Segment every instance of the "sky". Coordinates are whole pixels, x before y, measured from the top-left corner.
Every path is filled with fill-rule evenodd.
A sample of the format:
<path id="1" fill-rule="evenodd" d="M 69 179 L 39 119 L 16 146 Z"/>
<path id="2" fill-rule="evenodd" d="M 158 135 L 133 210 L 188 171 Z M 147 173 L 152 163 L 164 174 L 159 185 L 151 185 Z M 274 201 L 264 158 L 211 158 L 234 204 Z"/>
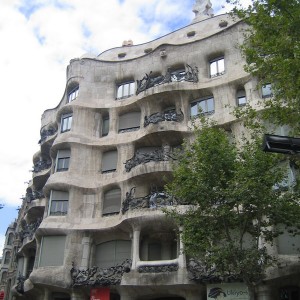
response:
<path id="1" fill-rule="evenodd" d="M 91 53 L 95 56 L 108 49 L 121 46 L 123 41 L 131 39 L 135 45 L 152 40 L 191 23 L 194 16 L 192 9 L 195 0 L 37 0 L 0 0 L 0 85 L 1 89 L 0 132 L 1 137 L 0 158 L 0 203 L 6 205 L 0 211 L 0 258 L 7 226 L 17 217 L 17 209 L 22 203 L 21 197 L 26 193 L 27 182 L 32 178 L 32 156 L 39 150 L 40 128 L 41 114 L 47 109 L 56 107 L 62 98 L 66 83 L 66 68 L 72 58 L 78 58 L 87 53 Z M 211 0 L 215 14 L 220 14 L 230 10 L 225 0 Z"/>

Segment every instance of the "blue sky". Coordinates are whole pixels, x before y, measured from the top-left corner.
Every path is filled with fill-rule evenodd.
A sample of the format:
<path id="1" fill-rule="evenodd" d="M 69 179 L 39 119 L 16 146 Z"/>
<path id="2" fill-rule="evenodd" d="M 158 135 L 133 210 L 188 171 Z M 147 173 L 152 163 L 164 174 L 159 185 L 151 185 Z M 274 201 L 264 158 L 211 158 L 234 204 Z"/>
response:
<path id="1" fill-rule="evenodd" d="M 112 0 L 106 1 L 88 0 L 0 0 L 0 34 L 1 46 L 0 75 L 2 103 L 0 114 L 0 123 L 1 137 L 6 147 L 0 147 L 0 196 L 1 202 L 5 204 L 5 208 L 0 211 L 0 255 L 6 228 L 17 215 L 17 207 L 21 205 L 21 198 L 26 192 L 27 183 L 31 178 L 32 160 L 33 154 L 39 150 L 38 144 L 40 128 L 40 118 L 44 110 L 55 107 L 60 101 L 65 89 L 65 74 L 67 65 L 71 59 L 79 57 L 88 52 L 95 56 L 107 49 L 120 46 L 124 40 L 133 40 L 134 44 L 144 43 L 189 24 L 194 16 L 192 9 L 194 0 Z M 216 15 L 229 10 L 226 4 L 226 0 L 211 0 Z"/>

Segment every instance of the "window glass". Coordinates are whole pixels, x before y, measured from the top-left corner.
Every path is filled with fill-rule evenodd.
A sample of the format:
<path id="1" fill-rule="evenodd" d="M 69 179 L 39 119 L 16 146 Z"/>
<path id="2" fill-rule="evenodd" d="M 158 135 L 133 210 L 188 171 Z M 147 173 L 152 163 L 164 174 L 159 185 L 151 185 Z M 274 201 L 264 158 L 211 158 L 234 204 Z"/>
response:
<path id="1" fill-rule="evenodd" d="M 4 264 L 9 264 L 10 262 L 11 257 L 11 253 L 12 252 L 8 251 L 5 253 Z"/>
<path id="2" fill-rule="evenodd" d="M 56 167 L 56 172 L 63 171 L 65 171 L 69 169 L 70 155 L 70 150 L 66 149 L 67 150 L 58 150 L 57 156 Z"/>
<path id="3" fill-rule="evenodd" d="M 118 187 L 117 189 L 113 189 L 109 191 L 104 194 L 103 206 L 103 210 L 102 214 L 104 215 L 113 214 L 117 214 L 120 212 L 121 202 L 121 191 Z"/>
<path id="4" fill-rule="evenodd" d="M 13 233 L 10 233 L 8 237 L 7 244 L 8 245 L 12 245 L 13 243 L 14 237 Z"/>
<path id="5" fill-rule="evenodd" d="M 117 89 L 117 99 L 121 99 L 129 97 L 133 95 L 135 91 L 135 82 L 128 82 L 126 83 L 120 84 Z"/>
<path id="6" fill-rule="evenodd" d="M 51 192 L 50 207 L 50 214 L 48 215 L 55 216 L 59 216 L 66 215 L 68 211 L 68 206 L 69 194 L 68 192 L 52 190 Z"/>
<path id="7" fill-rule="evenodd" d="M 225 66 L 224 57 L 220 57 L 220 58 L 215 59 L 211 61 L 210 62 L 210 76 L 213 77 L 219 76 L 224 74 L 225 70 Z"/>
<path id="8" fill-rule="evenodd" d="M 72 119 L 72 114 L 65 114 L 67 115 L 62 115 L 61 122 L 61 132 L 65 132 L 70 130 L 71 129 Z"/>
<path id="9" fill-rule="evenodd" d="M 272 95 L 272 89 L 271 84 L 267 84 L 263 86 L 262 87 L 262 97 L 264 98 L 273 96 Z"/>
<path id="10" fill-rule="evenodd" d="M 64 262 L 64 252 L 65 248 L 66 236 L 44 236 L 42 239 L 39 263 L 39 267 L 50 266 L 62 266 Z"/>
<path id="11" fill-rule="evenodd" d="M 77 85 L 77 87 L 71 90 L 68 94 L 68 102 L 70 102 L 76 99 L 78 95 L 79 88 Z"/>
<path id="12" fill-rule="evenodd" d="M 210 97 L 212 98 L 202 99 L 201 99 L 195 102 L 191 103 L 191 117 L 195 117 L 201 115 L 208 115 L 214 113 L 214 98 Z"/>
<path id="13" fill-rule="evenodd" d="M 238 106 L 242 106 L 246 105 L 246 95 L 245 90 L 241 90 L 237 91 L 237 104 Z"/>

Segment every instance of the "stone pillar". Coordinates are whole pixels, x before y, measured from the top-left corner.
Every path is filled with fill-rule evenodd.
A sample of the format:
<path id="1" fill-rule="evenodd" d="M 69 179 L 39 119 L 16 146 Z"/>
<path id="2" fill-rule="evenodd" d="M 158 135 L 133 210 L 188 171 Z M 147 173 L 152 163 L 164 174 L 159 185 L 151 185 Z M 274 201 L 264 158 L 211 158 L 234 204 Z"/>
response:
<path id="1" fill-rule="evenodd" d="M 115 110 L 114 108 L 110 110 L 110 114 L 109 118 L 110 116 L 109 125 L 109 134 L 112 133 L 117 133 L 118 131 L 118 126 L 117 122 L 118 118 L 117 114 L 116 109 Z"/>
<path id="2" fill-rule="evenodd" d="M 133 229 L 132 246 L 132 269 L 136 269 L 136 266 L 137 264 L 140 260 L 139 253 L 140 235 L 141 230 L 140 227 L 137 227 Z"/>
<path id="3" fill-rule="evenodd" d="M 179 268 L 186 268 L 186 258 L 184 253 L 183 252 L 184 246 L 182 240 L 182 236 L 183 235 L 179 234 L 179 249 L 178 260 Z M 182 227 L 180 227 L 179 230 L 180 233 L 182 231 Z"/>
<path id="4" fill-rule="evenodd" d="M 45 288 L 44 291 L 44 296 L 43 300 L 51 300 L 50 295 L 51 297 L 51 294 L 49 290 L 50 289 Z"/>
<path id="5" fill-rule="evenodd" d="M 75 291 L 73 290 L 71 294 L 71 300 L 86 300 L 86 297 L 83 295 L 82 294 L 80 291 Z"/>
<path id="6" fill-rule="evenodd" d="M 81 268 L 87 269 L 89 267 L 89 263 L 91 248 L 91 238 L 89 237 L 83 237 L 82 241 L 83 247 L 83 251 L 81 263 Z"/>
<path id="7" fill-rule="evenodd" d="M 29 258 L 27 254 L 26 256 L 24 256 L 23 270 L 22 275 L 26 277 L 28 270 L 28 268 Z"/>

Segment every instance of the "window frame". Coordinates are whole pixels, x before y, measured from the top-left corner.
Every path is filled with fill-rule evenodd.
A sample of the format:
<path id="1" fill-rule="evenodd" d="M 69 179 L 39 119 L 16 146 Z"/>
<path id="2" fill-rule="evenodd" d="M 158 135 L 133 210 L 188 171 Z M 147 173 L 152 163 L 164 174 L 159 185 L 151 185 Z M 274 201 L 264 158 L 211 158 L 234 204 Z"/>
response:
<path id="1" fill-rule="evenodd" d="M 267 98 L 271 98 L 273 96 L 272 89 L 272 84 L 270 83 L 265 83 L 267 84 L 262 85 L 261 89 L 262 97 L 263 99 Z M 266 91 L 269 91 L 269 93 L 264 92 Z"/>
<path id="2" fill-rule="evenodd" d="M 120 100 L 128 98 L 134 95 L 135 93 L 136 88 L 136 84 L 134 80 L 127 80 L 129 81 L 122 82 L 118 84 L 117 83 L 116 94 L 116 100 Z M 125 88 L 128 88 L 128 92 L 126 92 Z"/>
<path id="3" fill-rule="evenodd" d="M 75 100 L 76 99 L 77 99 L 79 91 L 79 85 L 77 85 L 77 86 L 73 88 L 68 91 L 68 103 L 69 103 Z"/>
<path id="4" fill-rule="evenodd" d="M 3 264 L 5 265 L 9 265 L 11 260 L 11 251 L 9 250 L 8 249 L 5 253 L 3 260 Z"/>
<path id="5" fill-rule="evenodd" d="M 238 91 L 237 89 L 236 98 L 236 102 L 237 106 L 241 107 L 246 105 L 247 104 L 247 100 L 246 93 L 244 89 L 239 89 Z M 244 102 L 239 101 L 242 99 L 244 99 Z"/>
<path id="6" fill-rule="evenodd" d="M 48 211 L 48 216 L 65 216 L 68 214 L 69 206 L 69 192 L 57 190 L 51 190 L 50 195 Z M 62 192 L 68 194 L 68 199 L 53 199 L 53 192 Z M 60 207 L 61 209 L 62 210 L 58 210 L 57 207 Z M 55 209 L 51 209 L 54 207 L 53 202 L 55 205 Z"/>
<path id="7" fill-rule="evenodd" d="M 60 172 L 67 171 L 69 170 L 70 162 L 71 153 L 70 149 L 61 149 L 57 151 L 56 159 L 55 172 Z M 69 151 L 69 155 L 67 156 L 59 157 L 60 152 L 63 151 L 67 151 L 67 150 Z M 63 165 L 67 164 L 67 167 L 63 168 L 59 168 L 59 162 L 62 161 L 63 161 Z"/>
<path id="8" fill-rule="evenodd" d="M 210 78 L 213 78 L 224 75 L 225 73 L 226 68 L 225 67 L 225 60 L 224 56 L 219 56 L 209 61 L 209 72 Z M 213 69 L 212 69 L 215 64 L 215 68 L 216 70 L 213 74 Z M 221 60 L 223 62 L 223 66 L 221 68 L 220 64 Z"/>
<path id="9" fill-rule="evenodd" d="M 109 125 L 110 121 L 109 116 L 106 116 L 102 118 L 102 124 L 101 133 L 101 137 L 104 137 L 108 135 L 109 133 L 109 127 L 110 123 Z M 107 127 L 107 131 L 106 133 L 106 129 Z"/>
<path id="10" fill-rule="evenodd" d="M 68 114 L 63 114 L 61 117 L 61 133 L 67 132 L 71 130 L 72 124 L 73 113 L 66 113 Z"/>
<path id="11" fill-rule="evenodd" d="M 190 117 L 192 118 L 196 118 L 200 116 L 209 116 L 215 113 L 215 101 L 213 95 L 212 95 L 208 97 L 201 98 L 190 103 Z M 199 112 L 199 107 L 200 103 L 204 103 L 203 102 L 205 103 L 206 110 L 201 110 L 203 111 Z M 208 101 L 211 100 L 212 100 L 213 108 L 212 110 L 208 110 L 209 106 L 208 105 Z M 197 114 L 193 114 L 192 111 L 192 106 L 195 105 L 197 106 Z"/>

